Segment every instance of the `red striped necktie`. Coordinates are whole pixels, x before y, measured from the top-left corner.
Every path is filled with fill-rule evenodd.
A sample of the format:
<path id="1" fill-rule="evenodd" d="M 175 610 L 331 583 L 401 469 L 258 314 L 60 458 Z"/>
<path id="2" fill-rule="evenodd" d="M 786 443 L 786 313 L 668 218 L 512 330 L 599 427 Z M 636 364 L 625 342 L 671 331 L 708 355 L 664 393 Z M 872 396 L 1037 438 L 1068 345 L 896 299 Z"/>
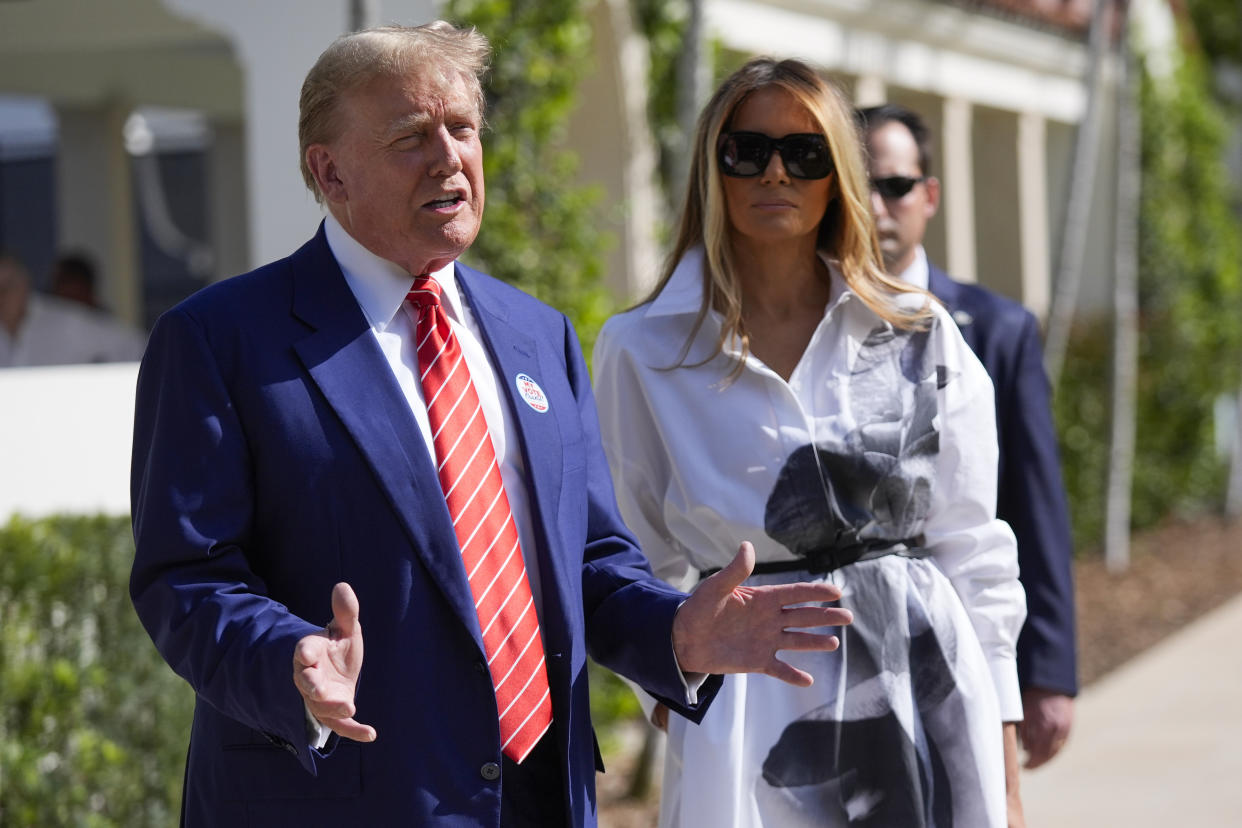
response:
<path id="1" fill-rule="evenodd" d="M 440 286 L 432 278 L 418 277 L 406 298 L 418 312 L 415 339 L 421 380 L 438 464 L 438 476 L 449 509 L 474 601 L 497 702 L 503 753 L 520 764 L 550 726 L 552 713 L 542 642 L 519 539 L 485 417 L 461 349 L 441 305 Z"/>

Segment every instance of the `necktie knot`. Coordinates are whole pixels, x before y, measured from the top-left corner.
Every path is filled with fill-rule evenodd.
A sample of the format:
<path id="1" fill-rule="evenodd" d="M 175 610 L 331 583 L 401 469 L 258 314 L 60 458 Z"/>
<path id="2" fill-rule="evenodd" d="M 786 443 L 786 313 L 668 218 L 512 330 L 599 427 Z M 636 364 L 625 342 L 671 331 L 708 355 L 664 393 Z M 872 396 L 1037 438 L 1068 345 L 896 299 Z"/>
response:
<path id="1" fill-rule="evenodd" d="M 441 302 L 441 287 L 433 278 L 420 276 L 416 278 L 407 296 L 407 301 L 419 308 L 439 306 Z"/>

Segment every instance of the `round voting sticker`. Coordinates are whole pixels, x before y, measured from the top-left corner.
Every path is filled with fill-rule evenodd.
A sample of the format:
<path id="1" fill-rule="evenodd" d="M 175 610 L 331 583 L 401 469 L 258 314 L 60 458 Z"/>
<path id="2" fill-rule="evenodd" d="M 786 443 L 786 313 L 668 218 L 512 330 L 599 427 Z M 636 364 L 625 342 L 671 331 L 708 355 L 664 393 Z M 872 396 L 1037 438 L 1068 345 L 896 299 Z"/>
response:
<path id="1" fill-rule="evenodd" d="M 545 413 L 549 407 L 548 400 L 541 387 L 529 376 L 520 372 L 515 378 L 516 387 L 521 396 L 530 408 L 539 413 Z"/>

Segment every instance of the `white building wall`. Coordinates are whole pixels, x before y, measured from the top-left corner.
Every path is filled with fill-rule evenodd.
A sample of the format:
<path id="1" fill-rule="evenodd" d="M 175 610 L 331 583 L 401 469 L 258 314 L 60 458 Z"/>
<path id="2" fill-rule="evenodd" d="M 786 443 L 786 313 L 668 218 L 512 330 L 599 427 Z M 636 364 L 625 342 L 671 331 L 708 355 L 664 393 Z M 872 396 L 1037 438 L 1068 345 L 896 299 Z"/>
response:
<path id="1" fill-rule="evenodd" d="M 137 363 L 39 368 L 12 368 L 0 370 L 0 487 L 0 523 L 15 513 L 36 518 L 60 512 L 86 514 L 129 514 L 129 478 Z"/>
<path id="2" fill-rule="evenodd" d="M 304 76 L 326 46 L 350 27 L 350 2 L 342 0 L 162 0 L 169 9 L 223 34 L 233 45 L 244 74 L 245 163 L 248 188 L 247 209 L 250 218 L 249 265 L 253 267 L 287 255 L 311 237 L 324 214 L 301 179 L 297 138 L 298 102 Z M 364 6 L 367 16 L 376 16 L 380 21 L 407 24 L 426 22 L 436 17 L 439 4 L 430 0 L 373 0 Z"/>

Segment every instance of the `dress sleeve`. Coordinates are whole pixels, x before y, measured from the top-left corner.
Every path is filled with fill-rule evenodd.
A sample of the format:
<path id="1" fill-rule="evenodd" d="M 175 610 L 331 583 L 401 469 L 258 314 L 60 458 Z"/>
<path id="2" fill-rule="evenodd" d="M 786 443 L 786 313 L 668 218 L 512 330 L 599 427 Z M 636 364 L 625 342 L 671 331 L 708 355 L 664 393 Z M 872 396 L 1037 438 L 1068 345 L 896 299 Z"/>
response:
<path id="1" fill-rule="evenodd" d="M 671 478 L 668 456 L 664 448 L 665 432 L 654 418 L 649 403 L 649 389 L 643 379 L 644 366 L 636 365 L 634 354 L 624 348 L 615 320 L 605 326 L 597 340 L 593 356 L 595 394 L 598 406 L 602 441 L 612 474 L 618 505 L 624 521 L 637 538 L 656 575 L 679 590 L 690 591 L 698 580 L 698 573 L 693 567 L 685 549 L 669 532 L 664 515 L 665 494 Z"/>
<path id="2" fill-rule="evenodd" d="M 993 386 L 985 371 L 951 322 L 940 316 L 934 336 L 941 342 L 947 380 L 939 392 L 940 445 L 935 492 L 923 532 L 934 560 L 958 593 L 977 635 L 990 668 L 1004 722 L 1023 719 L 1016 667 L 1016 644 L 1026 613 L 1025 595 L 1020 583 L 1016 541 L 1008 524 L 996 518 L 998 453 Z"/>
<path id="3" fill-rule="evenodd" d="M 622 348 L 615 321 L 606 325 L 598 337 L 593 354 L 594 390 L 598 408 L 602 441 L 612 474 L 618 506 L 624 521 L 636 537 L 656 576 L 682 591 L 690 591 L 699 578 L 682 547 L 671 537 L 663 518 L 664 492 L 668 483 L 668 461 L 662 447 L 663 437 L 652 416 L 647 401 L 647 391 L 636 370 L 633 354 Z M 644 713 L 648 722 L 658 701 L 634 682 L 627 679 Z"/>
<path id="4" fill-rule="evenodd" d="M 592 503 L 583 577 L 584 607 L 587 618 L 588 651 L 597 662 L 629 680 L 632 687 L 644 689 L 640 700 L 648 693 L 691 721 L 699 722 L 722 682 L 721 675 L 687 675 L 678 666 L 671 636 L 673 618 L 686 596 L 651 576 L 647 562 L 634 542 L 634 532 L 626 530 L 624 513 L 614 507 L 614 489 L 601 443 L 606 444 L 606 430 L 600 428 L 600 421 L 611 422 L 609 405 L 599 406 L 590 388 L 585 365 L 572 329 L 567 327 L 566 343 L 570 352 L 571 380 L 580 399 L 587 439 L 588 498 Z M 649 716 L 656 700 L 643 700 Z"/>

